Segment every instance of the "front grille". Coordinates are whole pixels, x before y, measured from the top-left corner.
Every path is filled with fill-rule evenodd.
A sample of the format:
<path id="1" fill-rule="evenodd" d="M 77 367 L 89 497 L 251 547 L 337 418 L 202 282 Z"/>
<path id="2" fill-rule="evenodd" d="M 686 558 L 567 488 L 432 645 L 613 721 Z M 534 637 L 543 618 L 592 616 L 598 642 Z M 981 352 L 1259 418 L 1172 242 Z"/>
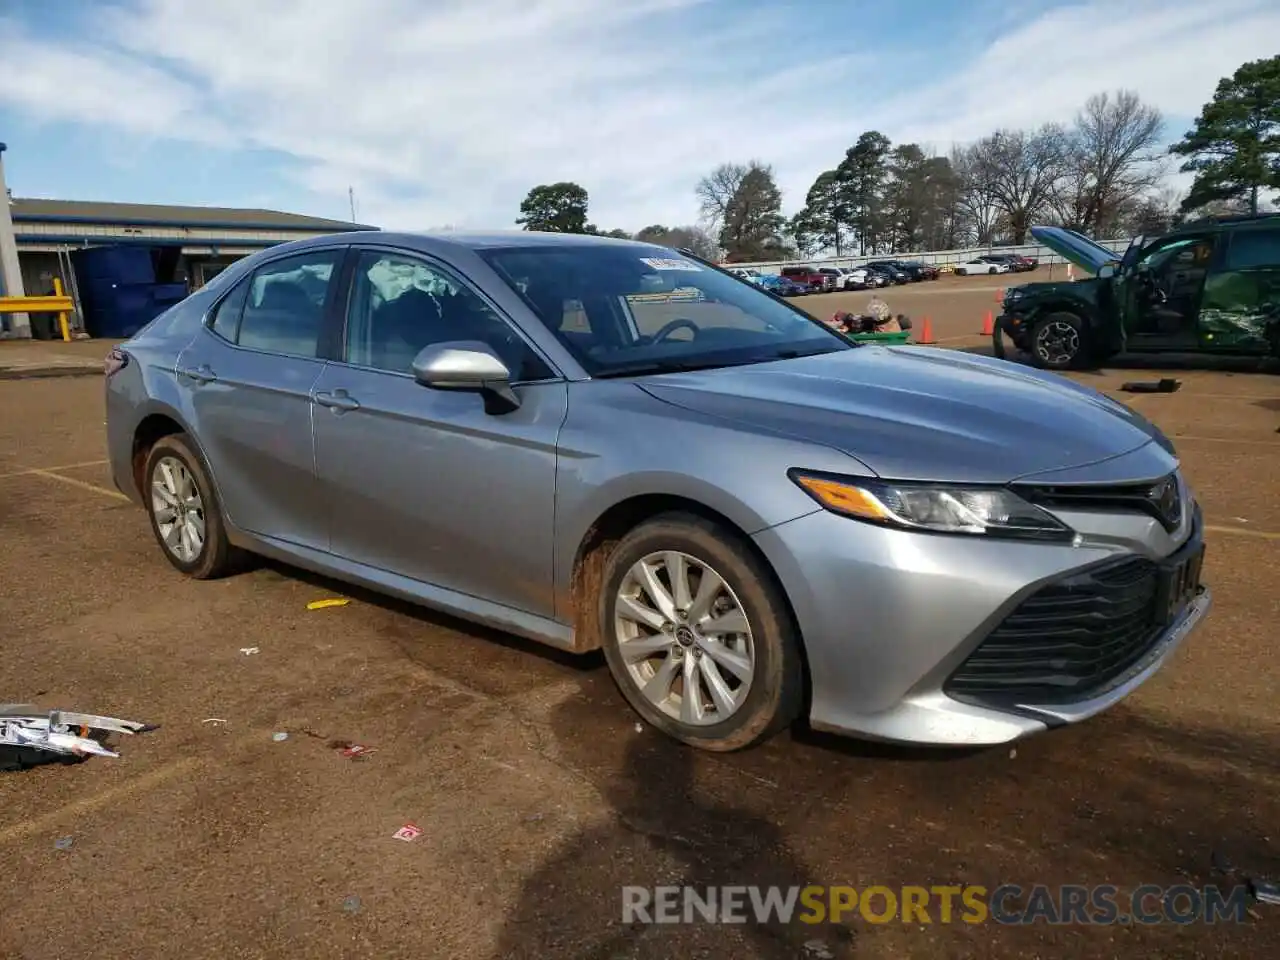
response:
<path id="1" fill-rule="evenodd" d="M 987 636 L 944 684 L 944 691 L 953 698 L 998 706 L 1017 702 L 1046 704 L 1079 701 L 1101 692 L 1142 658 L 1163 632 L 1153 619 L 1158 583 L 1158 566 L 1142 557 L 1129 557 L 1090 568 L 1044 587 L 1025 600 Z"/>
<path id="2" fill-rule="evenodd" d="M 1176 473 L 1155 481 L 1110 485 L 1015 485 L 1014 489 L 1020 496 L 1042 507 L 1143 513 L 1156 519 L 1170 532 L 1175 531 L 1181 522 L 1183 509 L 1180 485 Z"/>

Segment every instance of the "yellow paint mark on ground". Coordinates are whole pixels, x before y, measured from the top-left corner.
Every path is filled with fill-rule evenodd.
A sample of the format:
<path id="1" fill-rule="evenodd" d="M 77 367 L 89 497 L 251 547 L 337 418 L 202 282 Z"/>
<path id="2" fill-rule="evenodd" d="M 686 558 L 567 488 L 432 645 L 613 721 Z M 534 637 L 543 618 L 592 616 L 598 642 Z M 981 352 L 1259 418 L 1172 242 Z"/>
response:
<path id="1" fill-rule="evenodd" d="M 82 489 L 127 502 L 130 502 L 128 497 L 121 492 L 97 485 L 65 476 L 48 470 L 38 469 L 32 469 L 31 474 L 44 478 L 56 480 Z"/>
<path id="2" fill-rule="evenodd" d="M 103 808 L 141 795 L 166 783 L 188 777 L 197 768 L 219 761 L 219 757 L 206 754 L 197 756 L 186 756 L 161 766 L 93 795 L 77 799 L 39 816 L 6 826 L 0 826 L 0 845 L 27 838 L 53 829 L 69 818 L 84 816 Z M 264 743 L 264 732 L 256 731 L 228 744 L 224 751 L 236 754 L 253 745 Z M 92 757 L 86 763 L 115 763 L 111 758 Z"/>
<path id="3" fill-rule="evenodd" d="M 146 792 L 166 782 L 187 776 L 195 769 L 206 762 L 206 757 L 187 757 L 160 767 L 94 795 L 78 799 L 40 816 L 0 828 L 0 844 L 21 840 L 50 830 L 69 817 L 86 815 L 99 809 Z M 110 758 L 91 758 L 90 763 L 112 762 Z"/>
<path id="4" fill-rule="evenodd" d="M 31 468 L 0 474 L 0 480 L 19 478 L 37 475 L 43 472 L 48 473 L 54 473 L 60 471 L 85 468 L 104 465 L 110 462 L 106 460 L 96 460 L 77 463 L 46 467 Z"/>
<path id="5" fill-rule="evenodd" d="M 344 598 L 333 598 L 329 599 L 324 599 L 310 602 L 306 605 L 308 610 L 317 610 L 345 606 L 349 604 L 351 600 Z"/>

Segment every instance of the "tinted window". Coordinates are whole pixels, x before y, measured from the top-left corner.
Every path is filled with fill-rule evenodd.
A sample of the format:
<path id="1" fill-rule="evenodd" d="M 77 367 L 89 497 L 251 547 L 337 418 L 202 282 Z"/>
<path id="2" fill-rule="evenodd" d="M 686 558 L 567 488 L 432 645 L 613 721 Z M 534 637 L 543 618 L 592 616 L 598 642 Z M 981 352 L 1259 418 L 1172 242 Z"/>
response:
<path id="1" fill-rule="evenodd" d="M 468 340 L 486 343 L 502 358 L 518 381 L 545 379 L 553 374 L 506 321 L 477 294 L 444 270 L 409 256 L 369 251 L 362 254 L 354 276 L 346 326 L 346 360 L 351 363 L 397 373 L 411 374 L 414 358 L 428 345 Z M 570 325 L 581 322 L 572 303 L 562 304 L 561 322 Z"/>
<path id="2" fill-rule="evenodd" d="M 326 303 L 332 279 L 342 255 L 341 251 L 317 251 L 273 262 L 257 270 L 250 279 L 237 341 L 241 346 L 300 357 L 317 357 Z"/>
<path id="3" fill-rule="evenodd" d="M 1237 270 L 1261 267 L 1280 268 L 1280 230 L 1250 230 L 1237 232 L 1233 235 L 1228 249 L 1226 269 Z"/>
<path id="4" fill-rule="evenodd" d="M 660 246 L 564 245 L 482 250 L 481 255 L 501 274 L 590 374 L 623 373 L 638 365 L 660 363 L 714 365 L 757 362 L 795 355 L 849 349 L 851 345 L 812 318 L 759 289 Z M 584 321 L 575 329 L 567 329 L 564 306 L 571 302 L 580 307 Z"/>
<path id="5" fill-rule="evenodd" d="M 235 343 L 237 336 L 237 329 L 250 286 L 250 279 L 246 277 L 215 309 L 210 327 L 217 334 L 228 341 Z"/>

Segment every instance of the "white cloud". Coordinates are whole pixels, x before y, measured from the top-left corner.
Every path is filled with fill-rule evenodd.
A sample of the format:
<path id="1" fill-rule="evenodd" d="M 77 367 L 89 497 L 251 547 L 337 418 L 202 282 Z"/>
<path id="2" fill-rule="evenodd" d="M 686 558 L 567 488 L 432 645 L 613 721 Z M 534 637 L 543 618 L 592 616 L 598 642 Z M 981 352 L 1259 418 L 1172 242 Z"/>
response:
<path id="1" fill-rule="evenodd" d="M 533 183 L 576 179 L 591 191 L 593 220 L 604 228 L 691 221 L 695 215 L 692 188 L 699 176 L 721 161 L 757 158 L 773 163 L 792 208 L 818 172 L 835 164 L 859 131 L 877 128 L 896 141 L 916 140 L 943 149 L 996 128 L 1069 119 L 1091 92 L 1129 86 L 1172 116 L 1194 115 L 1221 78 L 1246 60 L 1271 55 L 1280 29 L 1280 7 L 1262 1 L 1085 3 L 988 23 L 999 35 L 946 72 L 931 64 L 929 82 L 911 83 L 924 52 L 877 47 L 809 65 L 785 43 L 787 11 L 740 7 L 733 17 L 702 8 L 706 0 L 339 0 L 224 0 L 203 4 L 136 0 L 95 14 L 77 42 L 33 38 L 0 19 L 0 62 L 22 63 L 0 83 L 0 102 L 45 119 L 98 124 L 139 137 L 269 149 L 294 159 L 298 182 L 326 198 L 344 198 L 349 184 L 357 190 L 361 218 L 390 227 L 511 226 L 521 197 Z"/>

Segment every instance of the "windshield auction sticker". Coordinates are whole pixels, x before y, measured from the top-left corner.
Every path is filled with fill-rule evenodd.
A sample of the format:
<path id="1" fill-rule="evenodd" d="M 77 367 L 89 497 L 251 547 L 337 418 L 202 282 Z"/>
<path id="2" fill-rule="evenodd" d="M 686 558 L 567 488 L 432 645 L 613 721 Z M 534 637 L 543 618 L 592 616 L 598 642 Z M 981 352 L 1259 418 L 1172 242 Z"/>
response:
<path id="1" fill-rule="evenodd" d="M 641 258 L 641 262 L 655 270 L 699 272 L 702 268 L 690 261 L 679 259 L 649 258 Z"/>

